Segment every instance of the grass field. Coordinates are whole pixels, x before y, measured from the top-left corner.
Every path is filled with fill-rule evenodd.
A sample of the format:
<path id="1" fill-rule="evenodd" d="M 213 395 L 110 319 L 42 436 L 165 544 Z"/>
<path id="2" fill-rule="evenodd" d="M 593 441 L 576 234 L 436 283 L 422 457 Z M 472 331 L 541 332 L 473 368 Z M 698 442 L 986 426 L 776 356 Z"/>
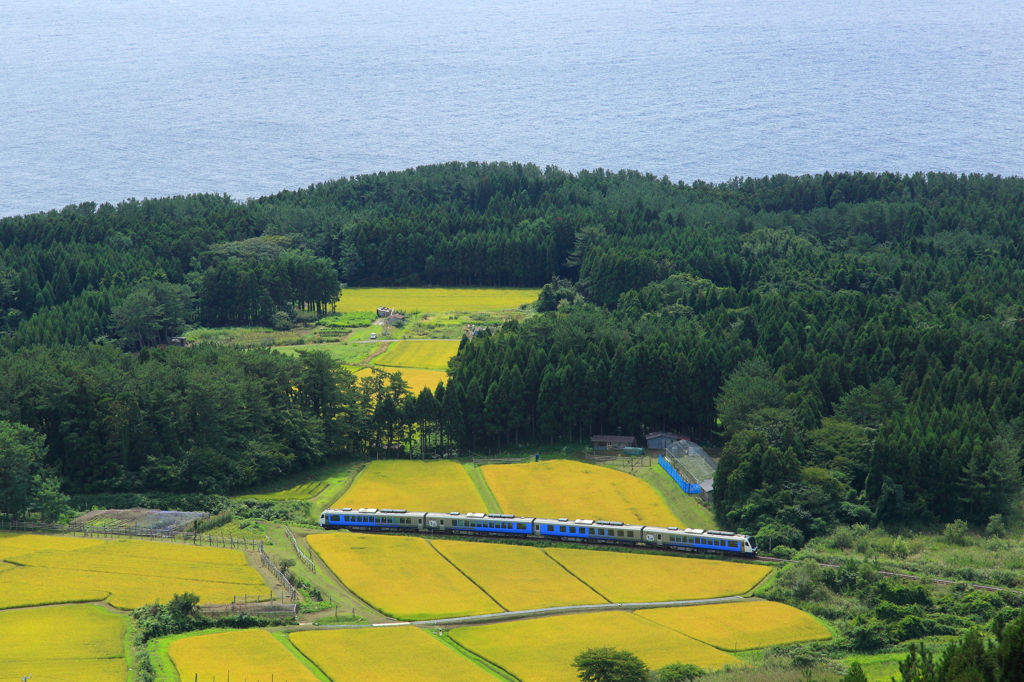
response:
<path id="1" fill-rule="evenodd" d="M 540 549 L 532 547 L 446 540 L 433 540 L 433 546 L 501 606 L 510 611 L 559 606 L 606 603 L 603 598 L 567 572 Z"/>
<path id="2" fill-rule="evenodd" d="M 290 638 L 296 647 L 333 680 L 368 682 L 496 682 L 496 678 L 418 628 L 409 626 L 316 632 L 307 631 L 291 633 Z"/>
<path id="3" fill-rule="evenodd" d="M 383 367 L 414 368 L 440 370 L 445 370 L 448 366 L 448 360 L 457 353 L 460 342 L 455 340 L 425 340 L 421 341 L 400 341 L 389 344 L 388 349 L 382 354 L 374 359 L 375 364 Z"/>
<path id="4" fill-rule="evenodd" d="M 272 673 L 275 680 L 294 682 L 318 682 L 318 678 L 266 630 L 254 629 L 217 633 L 177 639 L 170 643 L 168 652 L 181 680 L 210 682 L 217 677 L 227 681 L 229 674 L 239 680 L 269 680 Z"/>
<path id="5" fill-rule="evenodd" d="M 367 466 L 341 498 L 334 503 L 335 508 L 351 507 L 402 508 L 412 511 L 454 511 L 469 512 L 484 511 L 485 505 L 464 467 L 456 462 L 444 461 L 381 460 L 372 462 Z"/>
<path id="6" fill-rule="evenodd" d="M 790 643 L 830 639 L 832 634 L 812 616 L 788 605 L 769 601 L 753 601 L 737 603 L 711 604 L 688 607 L 665 608 L 640 611 L 636 614 L 717 648 L 732 651 L 740 651 Z"/>
<path id="7" fill-rule="evenodd" d="M 516 308 L 523 304 L 535 302 L 540 289 L 456 288 L 345 288 L 336 306 L 337 312 L 359 312 L 375 310 L 380 305 L 412 313 L 419 311 L 429 312 L 506 310 Z"/>
<path id="8" fill-rule="evenodd" d="M 283 346 L 275 346 L 273 349 L 288 355 L 296 355 L 304 352 L 319 351 L 326 353 L 336 360 L 339 364 L 348 365 L 357 365 L 363 362 L 375 349 L 375 344 L 355 343 L 339 343 L 327 343 Z"/>
<path id="9" fill-rule="evenodd" d="M 421 538 L 400 536 L 370 536 L 348 533 L 310 534 L 307 541 L 342 583 L 379 611 L 398 619 L 417 620 L 501 612 L 501 608 Z"/>
<path id="10" fill-rule="evenodd" d="M 49 549 L 8 557 L 7 561 L 19 567 L 5 572 L 0 585 L 0 608 L 70 602 L 107 600 L 113 607 L 125 609 L 135 608 L 159 599 L 165 601 L 177 593 L 188 591 L 198 594 L 203 603 L 228 603 L 237 595 L 255 595 L 267 593 L 269 589 L 255 569 L 249 567 L 242 551 L 137 540 L 100 541 L 83 547 L 75 538 L 53 538 L 67 543 L 69 550 Z"/>
<path id="11" fill-rule="evenodd" d="M 734 657 L 672 630 L 626 612 L 603 612 L 590 614 L 577 614 L 462 628 L 451 631 L 451 637 L 462 646 L 513 674 L 522 682 L 575 682 L 579 678 L 571 664 L 576 655 L 588 648 L 609 646 L 633 652 L 654 669 L 677 661 L 695 664 L 705 668 L 720 668 L 728 664 L 739 665 L 740 661 Z"/>
<path id="12" fill-rule="evenodd" d="M 767 566 L 671 556 L 606 552 L 577 549 L 550 548 L 544 551 L 570 572 L 612 603 L 645 602 L 712 598 L 742 594 L 751 589 L 772 570 Z"/>
<path id="13" fill-rule="evenodd" d="M 657 493 L 644 481 L 625 473 L 606 468 L 569 460 L 553 460 L 535 463 L 482 466 L 481 470 L 487 483 L 505 513 L 536 517 L 555 518 L 563 517 L 618 521 L 663 526 L 678 526 L 680 522 Z"/>

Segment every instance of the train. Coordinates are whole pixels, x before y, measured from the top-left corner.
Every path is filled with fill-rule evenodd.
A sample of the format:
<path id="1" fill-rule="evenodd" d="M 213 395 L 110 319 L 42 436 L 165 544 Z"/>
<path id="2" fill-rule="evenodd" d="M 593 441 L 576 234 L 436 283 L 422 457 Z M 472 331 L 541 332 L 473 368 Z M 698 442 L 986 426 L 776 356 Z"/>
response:
<path id="1" fill-rule="evenodd" d="M 346 507 L 341 509 L 325 509 L 320 516 L 319 525 L 326 530 L 343 529 L 366 532 L 384 531 L 501 537 L 655 547 L 678 551 L 723 554 L 751 557 L 758 555 L 755 537 L 726 531 L 628 524 L 615 521 L 559 518 L 553 519 L 522 517 L 508 514 L 410 511 L 403 509 L 365 508 L 355 509 Z"/>

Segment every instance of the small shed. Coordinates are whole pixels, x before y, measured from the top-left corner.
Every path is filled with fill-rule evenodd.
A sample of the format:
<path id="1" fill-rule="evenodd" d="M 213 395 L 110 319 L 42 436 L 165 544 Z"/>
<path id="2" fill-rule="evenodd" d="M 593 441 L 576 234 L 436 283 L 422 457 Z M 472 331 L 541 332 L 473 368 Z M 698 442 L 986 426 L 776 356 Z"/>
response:
<path id="1" fill-rule="evenodd" d="M 597 435 L 590 438 L 594 451 L 601 450 L 621 450 L 626 447 L 635 447 L 636 443 L 634 437 L 630 436 Z"/>
<path id="2" fill-rule="evenodd" d="M 713 496 L 713 479 L 709 479 L 700 483 L 700 497 L 707 502 L 711 504 Z"/>
<path id="3" fill-rule="evenodd" d="M 389 317 L 392 313 L 392 309 L 387 307 L 382 306 L 377 308 L 376 313 L 378 317 Z"/>
<path id="4" fill-rule="evenodd" d="M 188 342 L 186 337 L 171 337 L 167 345 L 177 346 L 184 347 L 188 346 Z"/>
<path id="5" fill-rule="evenodd" d="M 390 326 L 398 327 L 403 325 L 405 321 L 405 316 L 398 313 L 394 313 L 389 316 L 386 321 L 386 324 Z"/>
<path id="6" fill-rule="evenodd" d="M 670 445 L 681 440 L 685 440 L 685 437 L 669 432 L 657 431 L 646 435 L 647 447 L 653 449 L 665 449 Z"/>

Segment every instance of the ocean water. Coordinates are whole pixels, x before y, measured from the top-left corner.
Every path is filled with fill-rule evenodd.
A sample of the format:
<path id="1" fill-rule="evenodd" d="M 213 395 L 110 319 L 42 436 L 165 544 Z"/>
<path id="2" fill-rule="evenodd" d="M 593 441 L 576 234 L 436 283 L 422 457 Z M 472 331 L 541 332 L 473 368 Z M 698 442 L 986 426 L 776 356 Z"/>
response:
<path id="1" fill-rule="evenodd" d="M 111 201 L 197 192 L 221 192 L 242 199 L 344 176 L 453 160 L 515 160 L 577 171 L 585 168 L 636 169 L 680 180 L 721 181 L 735 176 L 851 170 L 940 171 L 1024 174 L 1024 2 L 987 0 L 687 0 L 485 1 L 333 0 L 0 0 L 0 216 L 58 208 L 70 203 Z"/>

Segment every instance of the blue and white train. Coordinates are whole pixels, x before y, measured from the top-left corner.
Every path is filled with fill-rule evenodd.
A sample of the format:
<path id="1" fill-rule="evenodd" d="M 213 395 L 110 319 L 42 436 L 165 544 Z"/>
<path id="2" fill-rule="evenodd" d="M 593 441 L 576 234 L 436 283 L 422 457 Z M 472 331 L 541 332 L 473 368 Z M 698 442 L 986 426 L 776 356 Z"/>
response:
<path id="1" fill-rule="evenodd" d="M 552 519 L 521 517 L 506 514 L 413 512 L 402 509 L 345 508 L 324 510 L 318 524 L 325 529 L 346 529 L 356 531 L 385 531 L 437 533 L 499 537 L 521 537 L 526 539 L 650 546 L 680 551 L 729 554 L 749 557 L 758 554 L 755 537 L 725 531 L 636 525 L 613 521 L 578 519 L 571 521 L 567 518 Z"/>

